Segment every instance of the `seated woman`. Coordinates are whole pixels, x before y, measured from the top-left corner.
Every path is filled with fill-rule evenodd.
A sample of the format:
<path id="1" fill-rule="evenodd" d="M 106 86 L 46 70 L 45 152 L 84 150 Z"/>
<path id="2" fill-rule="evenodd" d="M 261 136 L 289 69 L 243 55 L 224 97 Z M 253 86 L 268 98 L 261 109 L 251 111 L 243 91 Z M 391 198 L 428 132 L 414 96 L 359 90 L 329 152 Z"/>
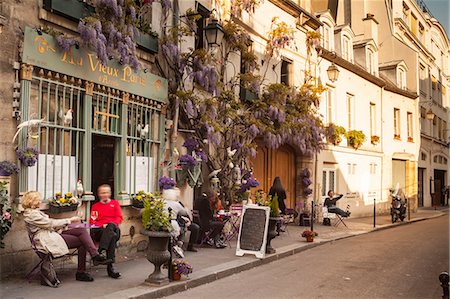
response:
<path id="1" fill-rule="evenodd" d="M 78 266 L 76 276 L 76 280 L 81 281 L 93 281 L 94 279 L 90 274 L 86 272 L 86 252 L 88 251 L 92 258 L 94 265 L 105 264 L 112 263 L 103 256 L 99 254 L 88 232 L 85 228 L 76 228 L 68 229 L 68 225 L 72 223 L 78 223 L 82 220 L 76 216 L 64 219 L 53 219 L 39 209 L 41 200 L 39 192 L 31 191 L 25 194 L 23 198 L 22 205 L 24 209 L 24 218 L 27 228 L 33 239 L 34 244 L 39 252 L 49 255 L 53 258 L 60 257 L 69 253 L 69 249 L 78 248 Z M 59 285 L 59 280 L 49 281 L 43 276 L 42 284 L 55 287 Z"/>
<path id="2" fill-rule="evenodd" d="M 201 236 L 210 231 L 209 237 L 214 243 L 209 245 L 213 245 L 217 248 L 223 248 L 227 246 L 220 240 L 220 236 L 222 232 L 224 225 L 221 221 L 216 220 L 213 216 L 213 210 L 211 204 L 216 202 L 217 195 L 213 191 L 209 190 L 203 195 L 195 201 L 194 205 L 194 209 L 198 210 L 200 218 L 200 222 Z"/>

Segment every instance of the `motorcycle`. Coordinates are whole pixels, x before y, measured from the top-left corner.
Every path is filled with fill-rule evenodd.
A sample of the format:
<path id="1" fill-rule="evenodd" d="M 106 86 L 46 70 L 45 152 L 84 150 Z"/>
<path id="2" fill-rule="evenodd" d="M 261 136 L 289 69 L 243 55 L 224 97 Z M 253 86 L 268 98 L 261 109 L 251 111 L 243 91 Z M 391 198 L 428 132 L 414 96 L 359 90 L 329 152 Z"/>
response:
<path id="1" fill-rule="evenodd" d="M 393 191 L 391 195 L 392 197 L 391 208 L 390 210 L 392 223 L 394 223 L 398 220 L 402 221 L 403 222 L 406 217 L 406 201 L 402 199 L 404 197 L 403 193 L 397 186 L 394 192 Z"/>

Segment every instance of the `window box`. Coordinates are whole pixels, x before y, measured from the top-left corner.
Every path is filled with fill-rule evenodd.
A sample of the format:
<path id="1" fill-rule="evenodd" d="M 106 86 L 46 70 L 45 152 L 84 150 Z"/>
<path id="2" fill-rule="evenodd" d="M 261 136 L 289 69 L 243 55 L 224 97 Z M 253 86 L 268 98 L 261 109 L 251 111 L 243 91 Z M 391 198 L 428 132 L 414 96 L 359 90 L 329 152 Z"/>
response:
<path id="1" fill-rule="evenodd" d="M 150 34 L 144 33 L 140 33 L 140 35 L 136 38 L 136 42 L 139 48 L 150 51 L 152 53 L 158 53 L 158 39 L 157 35 Z"/>
<path id="2" fill-rule="evenodd" d="M 408 137 L 407 141 L 409 142 L 413 142 L 413 137 Z"/>
<path id="3" fill-rule="evenodd" d="M 400 135 L 394 134 L 394 139 L 398 140 L 402 140 L 401 139 Z"/>
<path id="4" fill-rule="evenodd" d="M 95 13 L 95 8 L 88 4 L 78 0 L 44 0 L 43 5 L 44 9 L 51 12 L 56 14 L 61 15 L 74 21 L 77 22 L 81 19 Z"/>

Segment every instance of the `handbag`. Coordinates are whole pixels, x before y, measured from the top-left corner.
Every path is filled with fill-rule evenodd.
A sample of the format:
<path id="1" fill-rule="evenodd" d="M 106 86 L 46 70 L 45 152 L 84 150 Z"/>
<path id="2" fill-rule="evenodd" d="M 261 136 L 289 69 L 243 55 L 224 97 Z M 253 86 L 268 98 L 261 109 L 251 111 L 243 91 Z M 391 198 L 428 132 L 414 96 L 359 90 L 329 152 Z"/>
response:
<path id="1" fill-rule="evenodd" d="M 55 288 L 57 288 L 60 284 L 61 283 L 57 276 L 52 262 L 52 258 L 50 254 L 46 254 L 43 258 L 42 260 L 40 272 L 41 276 L 41 283 L 42 285 L 46 285 Z"/>

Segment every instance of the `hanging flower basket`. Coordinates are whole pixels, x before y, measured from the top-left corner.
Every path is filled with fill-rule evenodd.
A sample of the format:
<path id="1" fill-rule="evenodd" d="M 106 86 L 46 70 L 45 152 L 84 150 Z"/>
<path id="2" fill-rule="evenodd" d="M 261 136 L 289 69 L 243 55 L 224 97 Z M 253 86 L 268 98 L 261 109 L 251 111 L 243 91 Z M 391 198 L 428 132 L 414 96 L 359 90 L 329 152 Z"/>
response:
<path id="1" fill-rule="evenodd" d="M 365 134 L 361 131 L 355 130 L 351 130 L 346 133 L 346 137 L 350 146 L 351 146 L 355 149 L 358 149 L 363 143 L 366 139 L 366 138 Z"/>
<path id="2" fill-rule="evenodd" d="M 16 152 L 18 158 L 24 166 L 29 167 L 31 167 L 35 165 L 38 159 L 39 154 L 39 150 L 37 148 L 33 147 L 25 147 L 27 148 L 18 149 Z"/>
<path id="3" fill-rule="evenodd" d="M 11 162 L 7 161 L 3 161 L 1 162 L 0 163 L 0 176 L 10 176 L 15 173 L 18 173 L 19 171 L 19 167 L 15 164 Z"/>

